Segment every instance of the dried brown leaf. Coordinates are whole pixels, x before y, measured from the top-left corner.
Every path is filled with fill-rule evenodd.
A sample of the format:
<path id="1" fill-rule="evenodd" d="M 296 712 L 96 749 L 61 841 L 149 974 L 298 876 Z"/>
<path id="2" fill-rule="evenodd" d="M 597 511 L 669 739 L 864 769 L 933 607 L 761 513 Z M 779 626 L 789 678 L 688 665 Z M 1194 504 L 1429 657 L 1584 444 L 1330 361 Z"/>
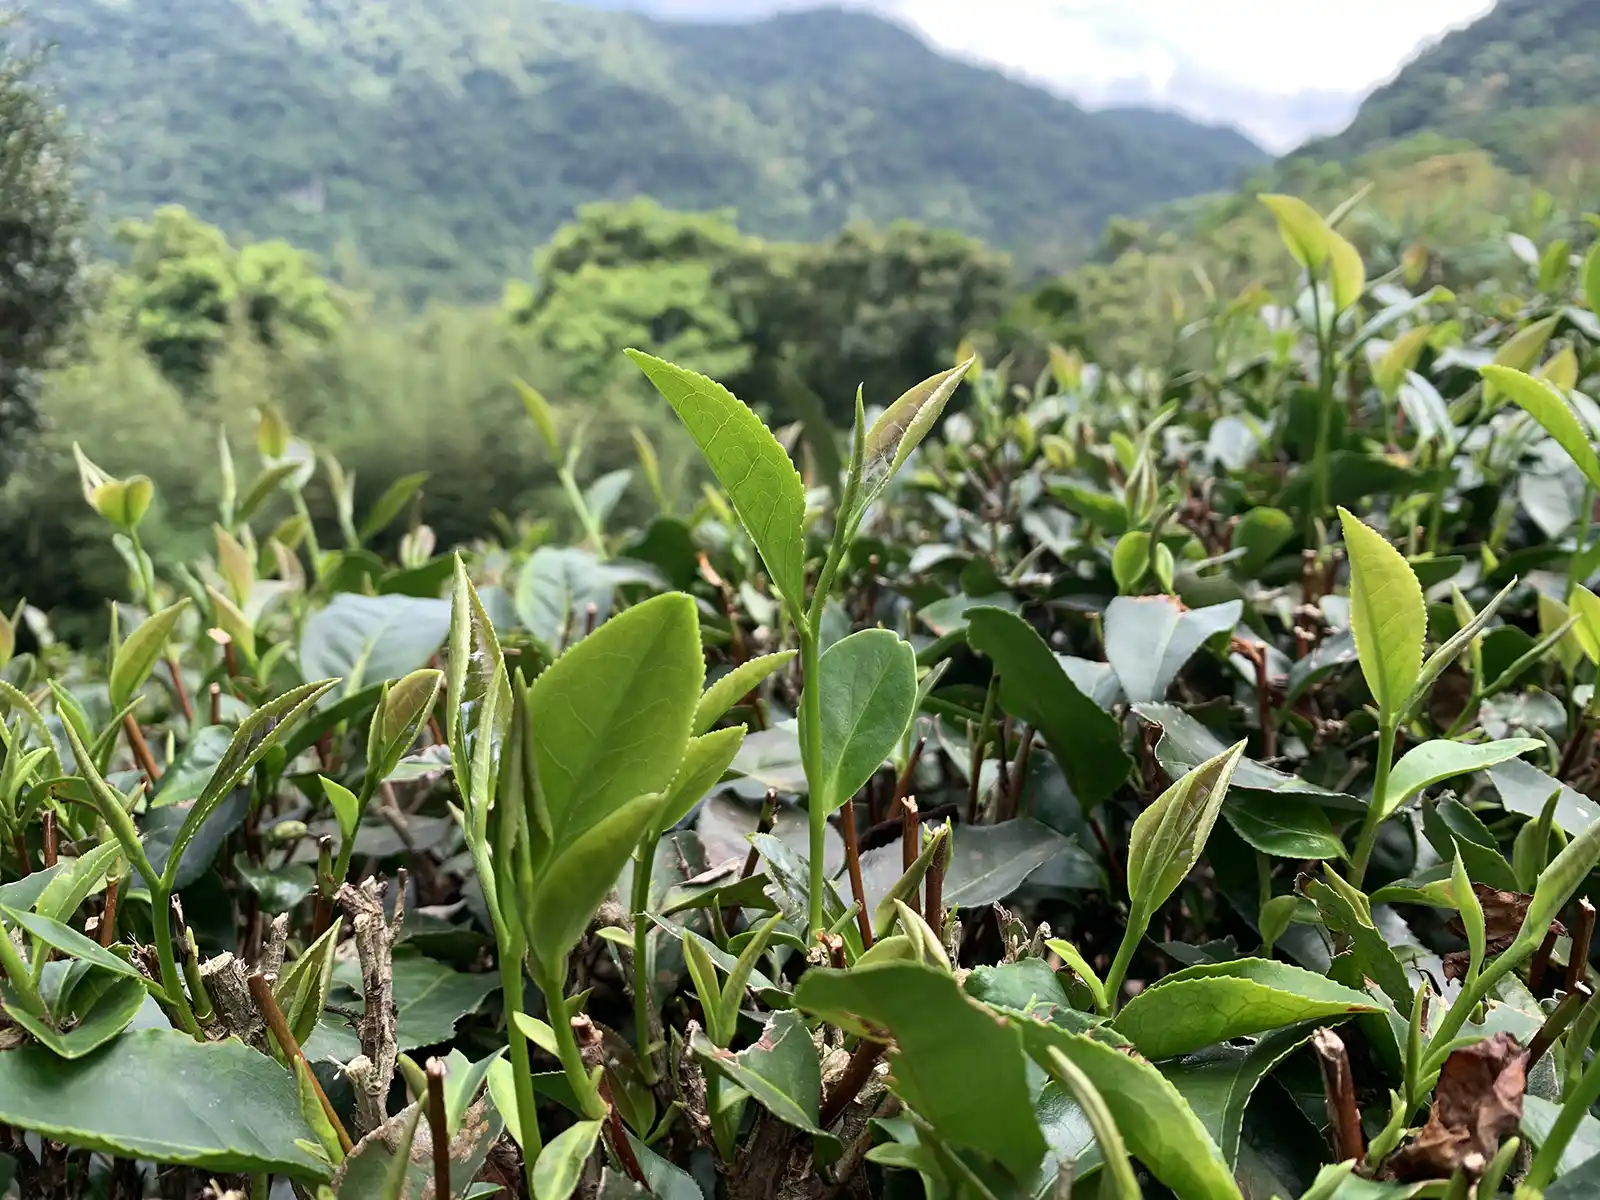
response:
<path id="1" fill-rule="evenodd" d="M 1427 1123 L 1414 1139 L 1390 1160 L 1389 1173 L 1401 1180 L 1447 1179 L 1460 1167 L 1472 1179 L 1479 1177 L 1500 1146 L 1501 1139 L 1516 1130 L 1522 1117 L 1528 1052 L 1512 1035 L 1503 1031 L 1470 1046 L 1452 1052 L 1442 1069 Z"/>

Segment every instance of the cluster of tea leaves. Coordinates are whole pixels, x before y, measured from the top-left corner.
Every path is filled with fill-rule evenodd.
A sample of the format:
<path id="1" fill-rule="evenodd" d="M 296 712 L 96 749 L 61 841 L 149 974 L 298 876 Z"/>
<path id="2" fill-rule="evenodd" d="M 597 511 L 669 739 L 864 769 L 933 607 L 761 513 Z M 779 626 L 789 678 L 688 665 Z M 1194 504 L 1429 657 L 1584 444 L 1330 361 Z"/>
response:
<path id="1" fill-rule="evenodd" d="M 690 512 L 670 508 L 647 440 L 637 470 L 590 478 L 535 387 L 521 387 L 583 540 L 438 547 L 414 477 L 359 514 L 342 467 L 265 409 L 249 454 L 222 443 L 214 554 L 158 568 L 139 540 L 153 485 L 77 460 L 85 496 L 130 567 L 108 646 L 71 651 L 26 607 L 0 625 L 0 1195 L 333 1197 L 600 1196 L 1260 1197 L 1585 1196 L 1600 1180 L 1600 1015 L 1589 964 L 1600 841 L 1599 666 L 1600 408 L 1582 389 L 1600 365 L 1600 253 L 1536 246 L 1521 290 L 1458 296 L 1369 275 L 1339 223 L 1286 196 L 1264 196 L 1302 278 L 1296 294 L 1219 303 L 1206 321 L 1204 370 L 1111 374 L 1065 351 L 1035 380 L 968 355 L 834 440 L 818 429 L 776 431 L 713 380 L 630 350 L 700 447 L 714 479 Z M 612 515 L 630 487 L 657 500 L 647 527 L 619 528 Z M 314 478 L 334 496 L 336 521 L 314 525 L 304 496 Z"/>

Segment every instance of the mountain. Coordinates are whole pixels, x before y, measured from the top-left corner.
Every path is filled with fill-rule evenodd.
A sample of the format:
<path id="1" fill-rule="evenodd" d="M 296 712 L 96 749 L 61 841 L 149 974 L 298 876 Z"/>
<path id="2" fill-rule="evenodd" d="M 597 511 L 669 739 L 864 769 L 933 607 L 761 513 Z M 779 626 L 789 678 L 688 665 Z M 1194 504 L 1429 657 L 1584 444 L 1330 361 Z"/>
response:
<path id="1" fill-rule="evenodd" d="M 163 203 L 181 203 L 234 234 L 281 237 L 328 254 L 352 247 L 361 261 L 430 294 L 487 294 L 527 268 L 529 252 L 585 202 L 647 194 L 678 209 L 736 208 L 744 228 L 777 239 L 817 239 L 856 219 L 911 218 L 961 229 L 1037 262 L 1060 261 L 1093 240 L 1108 216 L 1229 184 L 1266 154 L 1241 135 L 1165 114 L 1095 113 L 1001 73 L 944 58 L 902 26 L 858 11 L 783 12 L 748 23 L 683 23 L 540 0 L 52 0 L 32 6 L 25 28 L 56 46 L 52 65 L 67 109 L 87 132 L 90 192 L 106 217 L 140 215 Z"/>
<path id="2" fill-rule="evenodd" d="M 1317 157 L 1347 159 L 1425 131 L 1466 140 L 1490 150 L 1511 168 L 1540 176 L 1560 175 L 1568 162 L 1600 162 L 1600 6 L 1593 0 L 1504 0 L 1478 21 L 1450 33 L 1410 61 L 1392 81 L 1376 89 L 1361 106 L 1350 127 L 1334 137 L 1308 144 L 1303 152 Z"/>

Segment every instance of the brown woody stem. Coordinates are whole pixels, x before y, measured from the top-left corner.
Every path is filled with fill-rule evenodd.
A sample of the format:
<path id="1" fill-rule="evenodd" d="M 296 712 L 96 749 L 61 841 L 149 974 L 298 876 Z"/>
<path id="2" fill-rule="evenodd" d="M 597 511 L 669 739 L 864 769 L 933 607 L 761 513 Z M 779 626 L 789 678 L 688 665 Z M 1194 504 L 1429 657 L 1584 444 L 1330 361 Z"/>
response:
<path id="1" fill-rule="evenodd" d="M 161 777 L 161 773 L 141 730 L 131 711 L 123 716 L 123 727 L 129 746 L 150 784 L 152 791 Z"/>
<path id="2" fill-rule="evenodd" d="M 872 924 L 865 905 L 865 892 L 860 860 L 859 840 L 855 820 L 855 802 L 853 798 L 844 804 L 840 811 L 846 861 L 852 893 L 856 906 L 856 915 L 864 949 L 873 946 Z"/>
<path id="3" fill-rule="evenodd" d="M 342 1150 L 348 1155 L 353 1149 L 353 1143 L 313 1072 L 300 1046 L 294 1037 L 272 991 L 272 978 L 257 971 L 249 977 L 248 984 L 251 995 L 268 1027 L 286 1058 L 299 1061 L 303 1066 L 325 1114 L 333 1128 Z"/>
<path id="4" fill-rule="evenodd" d="M 1586 977 L 1591 944 L 1596 922 L 1596 907 L 1587 897 L 1578 900 L 1578 916 L 1576 927 L 1571 936 L 1564 988 L 1570 993 L 1576 991 L 1578 986 Z"/>
<path id="5" fill-rule="evenodd" d="M 450 1162 L 450 1141 L 446 1112 L 444 1086 L 447 1068 L 443 1061 L 435 1057 L 428 1060 L 426 1066 L 427 1096 L 427 1110 L 431 1136 L 434 1177 L 434 1195 L 437 1200 L 448 1200 L 451 1195 Z"/>
<path id="6" fill-rule="evenodd" d="M 1330 1029 L 1322 1028 L 1313 1035 L 1312 1044 L 1318 1060 L 1323 1080 L 1327 1110 L 1333 1131 L 1336 1159 L 1363 1161 L 1366 1151 L 1347 1050 L 1341 1038 Z"/>
<path id="7" fill-rule="evenodd" d="M 819 1117 L 819 1127 L 829 1129 L 841 1116 L 869 1079 L 877 1062 L 886 1048 L 884 1043 L 862 1039 L 857 1045 L 843 1072 L 823 1100 Z"/>

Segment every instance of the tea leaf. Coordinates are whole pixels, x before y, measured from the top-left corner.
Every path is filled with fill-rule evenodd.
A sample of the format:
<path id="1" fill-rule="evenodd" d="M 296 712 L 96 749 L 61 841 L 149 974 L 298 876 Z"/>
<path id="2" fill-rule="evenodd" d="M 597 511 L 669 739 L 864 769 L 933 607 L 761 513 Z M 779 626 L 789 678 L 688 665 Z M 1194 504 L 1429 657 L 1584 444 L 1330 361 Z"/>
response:
<path id="1" fill-rule="evenodd" d="M 1128 776 L 1134 766 L 1121 747 L 1121 734 L 1116 720 L 1078 690 L 1041 637 L 1018 616 L 999 608 L 979 607 L 968 610 L 968 640 L 973 649 L 989 657 L 1000 677 L 1000 703 L 1013 717 L 1037 728 L 1060 764 L 1074 795 L 1085 810 L 1105 801 Z"/>
<path id="2" fill-rule="evenodd" d="M 697 1032 L 691 1047 L 706 1066 L 742 1088 L 779 1119 L 816 1136 L 832 1137 L 818 1126 L 821 1089 L 821 1073 L 817 1050 L 800 1014 L 792 1010 L 771 1013 L 757 1042 L 736 1054 L 719 1047 Z"/>
<path id="3" fill-rule="evenodd" d="M 1571 899 L 1600 860 L 1600 821 L 1587 827 L 1570 841 L 1540 875 L 1516 940 L 1527 948 L 1537 946 L 1556 917 Z"/>
<path id="4" fill-rule="evenodd" d="M 1109 1200 L 1139 1200 L 1142 1194 L 1128 1158 L 1125 1145 L 1103 1098 L 1088 1077 L 1058 1049 L 1052 1048 L 1045 1053 L 1044 1066 L 1073 1098 L 1090 1123 L 1099 1149 L 1105 1173 L 1101 1178 L 1096 1189 L 1097 1195 Z"/>
<path id="5" fill-rule="evenodd" d="M 299 663 L 306 678 L 344 677 L 347 691 L 385 680 L 395 679 L 426 665 L 448 635 L 452 610 L 448 601 L 397 595 L 365 596 L 346 592 L 338 594 L 327 607 L 313 614 L 307 621 L 299 643 Z"/>
<path id="6" fill-rule="evenodd" d="M 163 872 L 167 887 L 171 887 L 184 857 L 183 851 L 215 808 L 238 785 L 257 763 L 338 681 L 330 680 L 301 685 L 257 709 L 240 724 L 205 788 L 189 810 L 173 840 Z"/>
<path id="7" fill-rule="evenodd" d="M 1329 228 L 1327 235 L 1331 280 L 1335 311 L 1340 313 L 1353 306 L 1360 298 L 1365 289 L 1366 277 L 1365 268 L 1360 255 L 1355 246 L 1337 232 Z"/>
<path id="8" fill-rule="evenodd" d="M 103 948 L 68 925 L 36 913 L 22 912 L 7 908 L 0 908 L 0 912 L 13 924 L 27 932 L 31 938 L 62 953 L 118 975 L 143 980 L 137 968 Z"/>
<path id="9" fill-rule="evenodd" d="M 900 469 L 934 424 L 967 373 L 976 363 L 976 357 L 969 357 L 955 367 L 930 377 L 907 391 L 879 417 L 866 432 L 863 471 L 863 493 L 869 498 L 879 492 Z"/>
<path id="10" fill-rule="evenodd" d="M 1556 314 L 1523 327 L 1507 341 L 1495 355 L 1492 366 L 1522 372 L 1531 371 L 1537 364 L 1562 316 Z M 1497 387 L 1504 383 L 1498 372 L 1491 376 L 1485 367 L 1486 397 L 1492 398 Z"/>
<path id="11" fill-rule="evenodd" d="M 689 738 L 683 758 L 656 819 L 655 828 L 663 832 L 684 819 L 698 802 L 714 788 L 728 770 L 745 737 L 745 726 L 740 725 Z"/>
<path id="12" fill-rule="evenodd" d="M 148 617 L 132 632 L 117 650 L 110 672 L 108 684 L 111 707 L 119 710 L 129 703 L 156 665 L 176 625 L 190 604 L 185 597 L 171 606 Z"/>
<path id="13" fill-rule="evenodd" d="M 1309 271 L 1315 271 L 1327 261 L 1330 255 L 1333 232 L 1322 217 L 1305 202 L 1296 197 L 1278 194 L 1265 194 L 1257 197 L 1273 214 L 1276 219 L 1281 238 L 1295 260 Z"/>
<path id="14" fill-rule="evenodd" d="M 1392 719 L 1408 701 L 1421 672 L 1423 644 L 1427 626 L 1426 608 L 1421 588 L 1409 563 L 1387 540 L 1340 507 L 1351 573 L 1350 591 L 1351 625 L 1363 674 L 1382 714 Z"/>
<path id="15" fill-rule="evenodd" d="M 1438 739 L 1426 742 L 1410 750 L 1394 765 L 1385 797 L 1373 799 L 1385 819 L 1399 809 L 1405 802 L 1422 789 L 1449 778 L 1485 769 L 1544 748 L 1544 742 L 1530 738 L 1512 738 L 1486 743 L 1464 743 Z"/>
<path id="16" fill-rule="evenodd" d="M 841 639 L 821 654 L 817 684 L 820 691 L 822 770 L 820 794 L 811 795 L 810 802 L 829 814 L 850 800 L 896 749 L 913 717 L 917 690 L 915 654 L 910 644 L 889 630 L 868 629 Z"/>
<path id="17" fill-rule="evenodd" d="M 705 377 L 630 348 L 625 353 L 646 375 L 683 420 L 733 504 L 740 520 L 754 541 L 773 582 L 791 608 L 798 611 L 804 602 L 802 523 L 806 508 L 803 482 L 787 454 L 756 414 L 719 384 Z"/>
<path id="18" fill-rule="evenodd" d="M 389 775 L 415 739 L 431 713 L 440 692 L 444 677 L 441 670 L 425 668 L 412 672 L 386 688 L 374 713 L 369 729 L 367 752 L 367 773 L 372 779 L 381 780 Z"/>
<path id="19" fill-rule="evenodd" d="M 1026 1180 L 1039 1165 L 1046 1148 L 1030 1103 L 1021 1044 L 1014 1024 L 1002 1024 L 984 1007 L 964 996 L 952 977 L 936 969 L 909 962 L 889 962 L 843 971 L 812 969 L 804 974 L 794 993 L 796 1007 L 863 1035 L 892 1037 L 896 1050 L 892 1086 L 906 1103 L 933 1126 L 948 1144 L 973 1150 L 1005 1166 L 1018 1180 Z"/>
<path id="20" fill-rule="evenodd" d="M 1191 967 L 1159 980 L 1126 1003 L 1113 1021 L 1113 1027 L 1132 1041 L 1142 1054 L 1153 1060 L 1169 1058 L 1234 1038 L 1306 1021 L 1378 1010 L 1369 997 L 1312 972 L 1270 959 L 1243 959 Z"/>
<path id="21" fill-rule="evenodd" d="M 1188 660 L 1208 642 L 1234 630 L 1244 609 L 1240 600 L 1197 609 L 1185 609 L 1168 596 L 1132 597 L 1119 596 L 1111 601 L 1104 614 L 1106 655 L 1118 676 L 1128 700 L 1133 703 L 1161 700 Z"/>
<path id="22" fill-rule="evenodd" d="M 97 990 L 86 988 L 82 982 L 72 991 L 73 1011 L 70 1023 L 64 1021 L 57 1027 L 45 1023 L 18 1005 L 5 1004 L 5 1011 L 10 1018 L 62 1059 L 80 1059 L 98 1049 L 119 1035 L 131 1024 L 146 1002 L 149 995 L 142 979 L 118 976 L 107 981 L 104 987 Z M 85 1006 L 79 1007 L 79 998 L 85 991 L 92 991 L 92 1000 Z"/>
<path id="23" fill-rule="evenodd" d="M 1258 1039 L 1236 1039 L 1233 1043 L 1217 1045 L 1160 1064 L 1158 1069 L 1174 1086 L 1217 1145 L 1229 1166 L 1237 1166 L 1245 1111 L 1257 1086 L 1283 1061 L 1308 1040 L 1317 1022 L 1305 1022 L 1273 1031 Z"/>
<path id="24" fill-rule="evenodd" d="M 419 472 L 402 476 L 394 481 L 373 505 L 358 532 L 358 540 L 364 543 L 389 525 L 419 491 L 430 476 L 428 472 Z"/>
<path id="25" fill-rule="evenodd" d="M 750 659 L 736 666 L 706 688 L 696 706 L 692 730 L 695 735 L 704 734 L 732 708 L 770 676 L 785 666 L 795 657 L 796 650 L 785 650 Z"/>
<path id="26" fill-rule="evenodd" d="M 294 1080 L 271 1058 L 235 1040 L 202 1043 L 177 1030 L 145 1029 L 125 1032 L 94 1054 L 66 1062 L 43 1047 L 25 1046 L 0 1055 L 0 1121 L 80 1149 L 202 1168 L 214 1172 L 274 1172 L 307 1182 L 327 1178 L 328 1167 L 299 1146 L 314 1136 L 300 1115 Z"/>
<path id="27" fill-rule="evenodd" d="M 1566 399 L 1548 384 L 1511 367 L 1491 365 L 1481 369 L 1482 375 L 1531 416 L 1569 456 L 1587 481 L 1600 489 L 1600 462 L 1580 419 Z"/>
<path id="28" fill-rule="evenodd" d="M 602 1120 L 579 1120 L 550 1140 L 540 1151 L 534 1167 L 533 1178 L 534 1194 L 537 1200 L 568 1200 L 580 1182 L 583 1167 L 593 1153 L 600 1134 L 606 1123 Z"/>
<path id="29" fill-rule="evenodd" d="M 539 391 L 518 377 L 514 382 L 522 401 L 540 436 L 553 457 L 559 459 L 561 452 L 553 412 L 548 402 Z"/>
<path id="30" fill-rule="evenodd" d="M 558 850 L 571 844 L 585 829 L 636 798 L 667 789 L 682 760 L 705 671 L 694 600 L 679 592 L 654 597 L 613 618 L 564 654 L 535 680 L 528 694 L 540 789 L 549 815 L 551 844 Z"/>
<path id="31" fill-rule="evenodd" d="M 1135 912 L 1150 917 L 1198 863 L 1246 743 L 1242 740 L 1223 753 L 1199 765 L 1176 781 L 1135 820 L 1130 836 L 1126 871 L 1130 898 Z"/>
<path id="32" fill-rule="evenodd" d="M 1241 1193 L 1215 1142 L 1176 1089 L 1153 1065 L 1109 1044 L 1039 1020 L 1016 1019 L 1027 1053 L 1036 1061 L 1044 1060 L 1052 1050 L 1061 1053 L 1083 1072 L 1103 1098 L 1132 1155 L 1175 1194 L 1192 1200 L 1242 1200 Z"/>

